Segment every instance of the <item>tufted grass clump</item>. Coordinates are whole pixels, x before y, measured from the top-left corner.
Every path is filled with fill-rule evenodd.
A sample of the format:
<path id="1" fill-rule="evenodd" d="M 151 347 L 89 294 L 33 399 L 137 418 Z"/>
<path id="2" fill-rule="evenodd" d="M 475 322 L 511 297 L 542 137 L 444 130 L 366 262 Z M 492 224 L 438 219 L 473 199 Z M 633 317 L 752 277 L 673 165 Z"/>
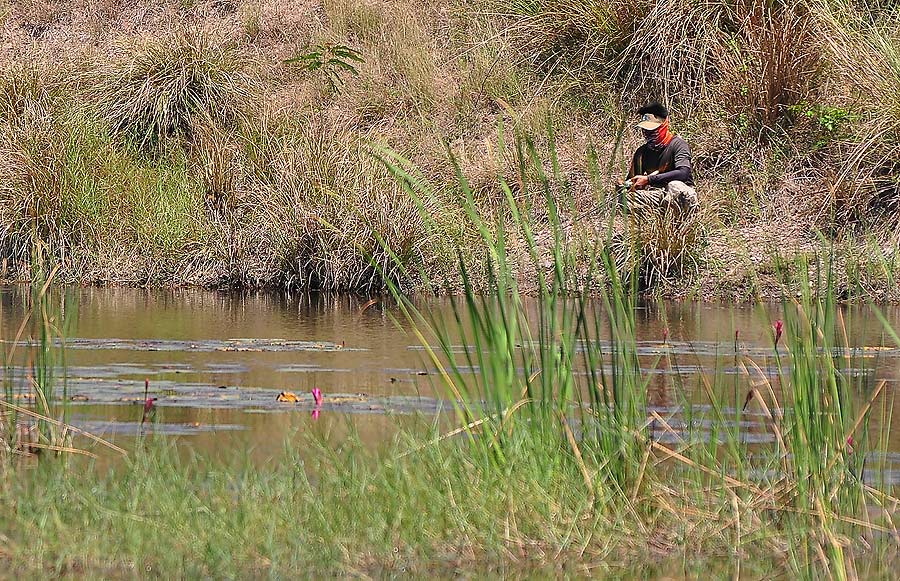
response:
<path id="1" fill-rule="evenodd" d="M 114 132 L 128 136 L 141 150 L 161 149 L 168 138 L 179 137 L 190 139 L 202 124 L 210 124 L 222 128 L 237 126 L 245 118 L 253 103 L 254 82 L 252 76 L 245 72 L 241 56 L 230 45 L 218 43 L 203 34 L 182 32 L 165 38 L 152 40 L 125 51 L 116 58 L 98 67 L 95 93 L 102 114 Z"/>
<path id="2" fill-rule="evenodd" d="M 677 104 L 682 111 L 713 109 L 721 102 L 737 122 L 735 129 L 756 131 L 762 140 L 776 124 L 788 123 L 789 108 L 807 96 L 823 64 L 816 36 L 817 12 L 779 1 L 768 3 L 671 1 L 660 3 L 643 0 L 517 0 L 510 3 L 495 2 L 495 10 L 504 16 L 509 33 L 529 61 L 550 73 L 558 73 L 575 80 L 576 86 L 593 95 L 599 86 L 611 91 L 628 104 L 644 103 L 649 97 Z M 678 13 L 684 18 L 673 19 L 671 15 Z M 721 91 L 728 93 L 728 99 L 722 99 Z"/>
<path id="3" fill-rule="evenodd" d="M 873 217 L 885 221 L 875 231 L 885 232 L 896 229 L 897 210 L 900 206 L 900 182 L 897 178 L 900 149 L 900 100 L 896 88 L 900 78 L 900 37 L 896 29 L 894 12 L 879 9 L 874 3 L 864 11 L 854 10 L 848 6 L 824 4 L 819 8 L 825 15 L 828 47 L 841 83 L 865 99 L 852 105 L 847 114 L 853 122 L 847 136 L 832 145 L 841 162 L 836 172 L 837 187 L 832 188 L 827 201 L 838 223 L 860 223 L 862 218 Z"/>
<path id="4" fill-rule="evenodd" d="M 636 274 L 639 288 L 646 290 L 656 289 L 665 284 L 670 284 L 679 277 L 697 270 L 699 250 L 703 235 L 706 218 L 697 211 L 686 211 L 674 204 L 664 204 L 638 214 L 628 214 L 623 235 L 611 237 L 608 244 L 620 275 L 626 278 Z"/>

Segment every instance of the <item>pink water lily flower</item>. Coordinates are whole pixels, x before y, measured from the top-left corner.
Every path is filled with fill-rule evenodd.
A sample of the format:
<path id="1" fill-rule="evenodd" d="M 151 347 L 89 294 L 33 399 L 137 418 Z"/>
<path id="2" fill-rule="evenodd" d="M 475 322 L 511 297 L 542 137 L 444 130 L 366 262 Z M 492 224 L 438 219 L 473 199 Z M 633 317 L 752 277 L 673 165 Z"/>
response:
<path id="1" fill-rule="evenodd" d="M 323 401 L 323 396 L 321 390 L 318 388 L 314 388 L 310 391 L 314 399 L 315 405 L 318 406 L 322 405 Z"/>
<path id="2" fill-rule="evenodd" d="M 144 402 L 143 411 L 141 422 L 142 427 L 147 420 L 153 410 L 155 406 L 154 402 L 158 400 L 156 398 L 147 397 Z"/>
<path id="3" fill-rule="evenodd" d="M 150 413 L 153 409 L 156 398 L 151 398 L 149 395 L 149 378 L 145 378 L 144 402 L 143 407 L 143 411 L 141 421 L 142 426 L 146 421 Z"/>

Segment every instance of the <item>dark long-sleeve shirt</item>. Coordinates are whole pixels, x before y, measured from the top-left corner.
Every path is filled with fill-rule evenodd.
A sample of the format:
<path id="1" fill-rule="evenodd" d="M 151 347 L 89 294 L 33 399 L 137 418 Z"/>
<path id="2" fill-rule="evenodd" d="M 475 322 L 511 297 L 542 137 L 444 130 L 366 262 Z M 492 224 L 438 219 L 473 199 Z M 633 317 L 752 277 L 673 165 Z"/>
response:
<path id="1" fill-rule="evenodd" d="M 664 187 L 671 181 L 680 181 L 690 186 L 694 185 L 691 166 L 691 150 L 686 141 L 679 136 L 675 136 L 666 147 L 660 150 L 653 150 L 646 144 L 638 148 L 633 157 L 628 177 L 631 178 L 638 175 L 648 175 L 656 170 L 660 173 L 649 177 L 649 186 Z"/>

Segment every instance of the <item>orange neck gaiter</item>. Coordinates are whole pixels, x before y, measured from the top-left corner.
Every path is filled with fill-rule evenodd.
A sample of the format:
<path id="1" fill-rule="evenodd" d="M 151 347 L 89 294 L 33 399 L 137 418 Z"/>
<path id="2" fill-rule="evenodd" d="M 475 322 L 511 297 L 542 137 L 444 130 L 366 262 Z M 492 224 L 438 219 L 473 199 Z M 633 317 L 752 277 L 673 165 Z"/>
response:
<path id="1" fill-rule="evenodd" d="M 658 128 L 652 131 L 645 132 L 645 137 L 650 147 L 656 150 L 661 149 L 669 144 L 674 137 L 674 133 L 670 129 L 669 120 L 667 117 Z"/>

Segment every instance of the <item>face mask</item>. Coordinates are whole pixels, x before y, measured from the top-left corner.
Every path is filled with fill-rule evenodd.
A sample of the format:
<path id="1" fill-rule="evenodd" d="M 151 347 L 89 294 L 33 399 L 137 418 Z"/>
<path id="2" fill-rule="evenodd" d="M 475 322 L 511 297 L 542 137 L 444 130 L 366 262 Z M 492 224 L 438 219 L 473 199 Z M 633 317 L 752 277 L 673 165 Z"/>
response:
<path id="1" fill-rule="evenodd" d="M 667 117 L 657 129 L 653 130 L 642 130 L 645 139 L 650 148 L 656 150 L 661 149 L 669 144 L 674 135 L 670 130 L 669 121 Z"/>

